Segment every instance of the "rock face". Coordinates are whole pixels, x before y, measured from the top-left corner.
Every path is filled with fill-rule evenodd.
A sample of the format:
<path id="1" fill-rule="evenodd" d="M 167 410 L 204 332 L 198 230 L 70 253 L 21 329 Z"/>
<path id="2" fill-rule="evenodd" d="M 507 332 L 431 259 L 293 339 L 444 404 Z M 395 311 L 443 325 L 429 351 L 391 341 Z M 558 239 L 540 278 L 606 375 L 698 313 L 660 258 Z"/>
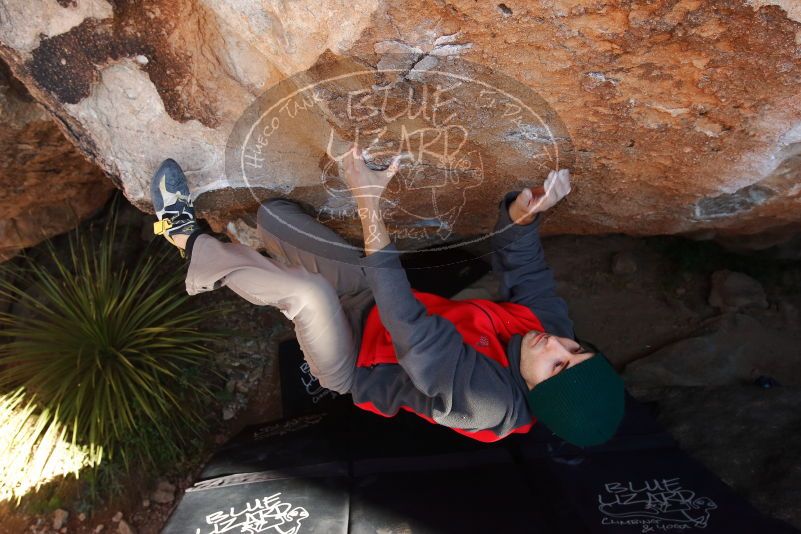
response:
<path id="1" fill-rule="evenodd" d="M 762 324 L 766 320 L 732 312 L 713 319 L 693 335 L 670 344 L 645 357 L 628 364 L 625 369 L 624 377 L 628 384 L 644 387 L 675 386 L 731 385 L 752 383 L 760 376 L 770 376 L 785 385 L 801 385 L 801 360 L 787 356 L 795 353 L 801 339 L 790 330 L 779 324 Z"/>
<path id="2" fill-rule="evenodd" d="M 801 224 L 801 11 L 795 2 L 755 0 L 657 0 L 641 6 L 619 1 L 489 2 L 360 1 L 358 8 L 343 0 L 266 3 L 253 0 L 152 0 L 134 3 L 99 0 L 4 0 L 0 13 L 0 53 L 38 101 L 57 116 L 78 146 L 119 182 L 129 200 L 147 211 L 147 182 L 162 158 L 173 157 L 186 168 L 201 214 L 236 236 L 248 229 L 236 220 L 263 197 L 285 195 L 306 202 L 326 222 L 355 232 L 357 225 L 349 198 L 337 187 L 335 157 L 349 140 L 371 147 L 373 162 L 384 165 L 390 152 L 402 150 L 409 156 L 389 197 L 392 233 L 421 245 L 484 234 L 492 227 L 496 204 L 506 190 L 542 182 L 549 168 L 571 167 L 576 191 L 547 221 L 546 232 L 657 234 L 688 233 L 704 237 L 787 232 Z M 417 112 L 402 114 L 405 94 Z M 389 105 L 377 103 L 389 94 Z"/>
<path id="3" fill-rule="evenodd" d="M 801 435 L 798 431 L 801 420 L 797 407 L 801 397 L 801 390 L 797 387 L 778 387 L 765 390 L 754 386 L 727 386 L 723 387 L 688 387 L 652 388 L 636 393 L 640 400 L 655 402 L 659 409 L 659 419 L 679 441 L 680 446 L 705 464 L 723 480 L 768 515 L 779 518 L 801 529 L 801 461 Z"/>
<path id="4" fill-rule="evenodd" d="M 11 77 L 4 65 L 0 64 L 0 111 L 3 121 L 0 131 L 0 261 L 14 255 L 20 249 L 31 246 L 48 237 L 71 229 L 83 218 L 104 204 L 114 188 L 102 171 L 85 159 L 82 153 L 64 136 L 44 109 L 32 100 L 25 89 Z"/>
<path id="5" fill-rule="evenodd" d="M 709 299 L 709 305 L 731 311 L 749 307 L 768 308 L 768 302 L 764 290 L 758 281 L 742 273 L 724 270 L 715 272 L 711 276 L 711 289 Z"/>

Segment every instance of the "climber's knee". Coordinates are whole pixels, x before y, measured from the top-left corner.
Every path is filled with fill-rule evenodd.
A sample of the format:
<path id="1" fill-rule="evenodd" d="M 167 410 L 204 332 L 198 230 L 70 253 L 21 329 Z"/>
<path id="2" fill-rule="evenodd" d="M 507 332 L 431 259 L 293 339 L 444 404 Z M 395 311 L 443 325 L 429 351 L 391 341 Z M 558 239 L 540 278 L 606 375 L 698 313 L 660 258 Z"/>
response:
<path id="1" fill-rule="evenodd" d="M 335 290 L 328 282 L 325 278 L 318 274 L 309 272 L 304 281 L 301 290 L 301 302 L 304 308 L 312 309 L 317 313 L 331 314 L 336 312 L 340 304 Z"/>

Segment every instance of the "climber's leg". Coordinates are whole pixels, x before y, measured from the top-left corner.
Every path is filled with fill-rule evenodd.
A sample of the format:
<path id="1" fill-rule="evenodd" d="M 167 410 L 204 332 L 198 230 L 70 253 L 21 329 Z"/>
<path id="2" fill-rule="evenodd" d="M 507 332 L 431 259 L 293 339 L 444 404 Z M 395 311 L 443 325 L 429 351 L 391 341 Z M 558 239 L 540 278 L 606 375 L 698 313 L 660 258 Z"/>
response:
<path id="1" fill-rule="evenodd" d="M 339 235 L 304 212 L 298 204 L 284 199 L 273 199 L 264 202 L 259 208 L 257 217 L 258 225 L 263 244 L 272 257 L 293 265 L 302 266 L 311 272 L 318 273 L 327 279 L 340 296 L 356 294 L 368 290 L 368 285 L 363 271 L 360 265 L 361 248 L 349 244 Z"/>
<path id="2" fill-rule="evenodd" d="M 301 266 L 311 272 L 319 273 L 335 288 L 350 325 L 355 347 L 360 347 L 364 319 L 374 303 L 373 297 L 360 264 L 362 248 L 352 246 L 336 233 L 304 212 L 298 204 L 284 199 L 273 199 L 263 203 L 258 212 L 258 225 L 263 244 L 273 257 L 291 265 Z M 353 358 L 354 366 L 356 354 Z"/>
<path id="3" fill-rule="evenodd" d="M 185 285 L 190 295 L 226 286 L 253 304 L 277 306 L 294 324 L 296 334 L 312 373 L 324 387 L 343 393 L 349 391 L 352 382 L 357 352 L 351 325 L 343 310 L 335 290 L 320 273 L 311 272 L 299 265 L 284 264 L 263 256 L 254 250 L 241 244 L 223 243 L 204 233 L 194 240 L 189 251 L 191 259 Z"/>

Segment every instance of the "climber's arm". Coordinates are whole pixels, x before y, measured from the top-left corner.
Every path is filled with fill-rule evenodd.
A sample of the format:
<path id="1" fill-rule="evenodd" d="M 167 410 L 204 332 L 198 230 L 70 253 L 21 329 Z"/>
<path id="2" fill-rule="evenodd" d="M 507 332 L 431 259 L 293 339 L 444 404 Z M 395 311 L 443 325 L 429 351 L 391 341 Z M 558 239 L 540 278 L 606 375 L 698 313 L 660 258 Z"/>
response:
<path id="1" fill-rule="evenodd" d="M 498 362 L 480 355 L 471 347 L 467 345 L 452 323 L 436 315 L 429 315 L 426 309 L 414 295 L 399 259 L 399 252 L 391 242 L 380 212 L 380 196 L 397 168 L 397 158 L 386 171 L 374 171 L 367 168 L 355 147 L 343 159 L 344 177 L 357 203 L 363 231 L 366 257 L 363 261 L 366 277 L 375 299 L 382 322 L 390 334 L 399 363 L 411 380 L 416 389 L 431 399 L 429 416 L 440 424 L 467 430 L 491 430 L 501 437 L 511 431 L 518 420 L 525 403 L 510 373 L 504 371 Z"/>
<path id="2" fill-rule="evenodd" d="M 380 211 L 379 200 L 371 198 L 357 200 L 358 212 L 363 232 L 365 255 L 370 255 L 387 247 L 391 241 Z"/>
<path id="3" fill-rule="evenodd" d="M 542 220 L 542 213 L 554 205 L 570 192 L 569 171 L 551 172 L 544 188 L 508 193 L 499 205 L 499 216 L 492 242 L 494 253 L 492 258 L 493 270 L 500 280 L 501 299 L 524 305 L 532 309 L 548 332 L 565 337 L 574 338 L 573 325 L 569 317 L 566 302 L 556 295 L 556 286 L 552 271 L 546 262 L 539 236 L 539 227 Z"/>
<path id="4" fill-rule="evenodd" d="M 399 363 L 409 376 L 417 389 L 429 397 L 438 399 L 444 412 L 451 404 L 451 397 L 459 377 L 455 370 L 463 364 L 463 360 L 474 361 L 474 356 L 464 344 L 462 337 L 451 323 L 437 316 L 430 316 L 425 308 L 413 294 L 405 272 L 399 260 L 399 252 L 391 242 L 380 209 L 380 198 L 395 169 L 391 167 L 386 171 L 374 171 L 367 168 L 356 146 L 343 159 L 344 178 L 356 201 L 363 231 L 365 254 L 363 265 L 383 323 L 390 334 Z"/>

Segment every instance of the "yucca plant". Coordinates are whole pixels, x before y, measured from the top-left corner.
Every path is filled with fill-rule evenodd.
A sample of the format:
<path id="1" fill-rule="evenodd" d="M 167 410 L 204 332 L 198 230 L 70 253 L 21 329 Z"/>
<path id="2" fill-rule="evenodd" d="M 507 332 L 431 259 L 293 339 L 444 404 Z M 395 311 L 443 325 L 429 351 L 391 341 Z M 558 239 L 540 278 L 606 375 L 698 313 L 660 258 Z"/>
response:
<path id="1" fill-rule="evenodd" d="M 189 307 L 183 281 L 186 270 L 166 261 L 164 248 L 156 246 L 128 268 L 115 251 L 116 217 L 111 216 L 99 240 L 77 231 L 70 236 L 67 254 L 59 254 L 54 246 L 47 244 L 46 266 L 27 257 L 15 270 L 3 266 L 6 273 L 0 281 L 0 297 L 16 303 L 17 313 L 0 312 L 0 391 L 24 392 L 26 402 L 37 407 L 36 432 L 27 431 L 26 438 L 32 452 L 55 432 L 65 433 L 69 442 L 85 450 L 92 465 L 114 464 L 128 471 L 131 466 L 152 467 L 167 458 L 179 458 L 182 447 L 203 428 L 203 408 L 211 398 L 207 373 L 211 359 L 209 346 L 220 334 L 203 331 L 202 325 L 213 311 Z"/>

